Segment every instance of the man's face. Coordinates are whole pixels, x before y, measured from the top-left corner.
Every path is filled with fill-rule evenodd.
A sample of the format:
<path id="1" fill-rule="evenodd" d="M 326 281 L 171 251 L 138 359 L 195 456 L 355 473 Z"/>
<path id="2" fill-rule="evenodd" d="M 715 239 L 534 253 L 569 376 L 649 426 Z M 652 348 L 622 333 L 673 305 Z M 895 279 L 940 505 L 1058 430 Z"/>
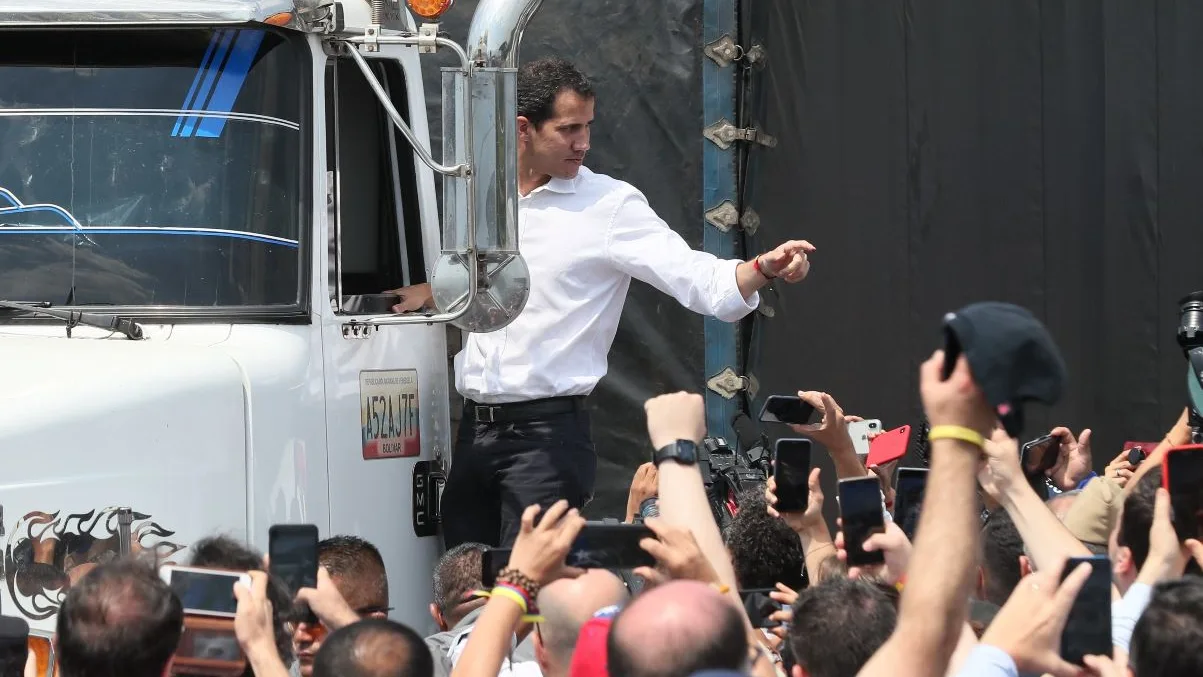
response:
<path id="1" fill-rule="evenodd" d="M 313 625 L 303 622 L 297 624 L 293 632 L 293 643 L 302 677 L 311 677 L 313 670 L 313 661 L 329 631 L 321 623 Z M 372 599 L 361 590 L 336 575 L 331 580 L 350 607 L 362 618 L 387 618 L 387 600 Z"/>
<path id="2" fill-rule="evenodd" d="M 539 175 L 546 175 L 560 179 L 571 179 L 576 177 L 590 146 L 590 127 L 594 118 L 594 98 L 584 98 L 572 90 L 563 90 L 556 97 L 552 117 L 537 127 L 524 117 L 518 119 L 523 158 L 527 169 Z"/>

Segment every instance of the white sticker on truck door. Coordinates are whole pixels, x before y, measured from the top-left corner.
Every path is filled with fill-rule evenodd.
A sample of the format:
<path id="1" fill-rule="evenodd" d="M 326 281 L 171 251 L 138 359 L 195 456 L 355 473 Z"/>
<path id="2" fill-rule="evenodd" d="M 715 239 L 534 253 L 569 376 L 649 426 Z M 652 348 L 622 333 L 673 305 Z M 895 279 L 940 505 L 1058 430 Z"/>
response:
<path id="1" fill-rule="evenodd" d="M 386 371 L 362 371 L 360 375 L 361 426 L 362 454 L 364 459 L 419 457 L 421 449 L 419 424 L 418 375 L 417 370 L 390 370 Z"/>

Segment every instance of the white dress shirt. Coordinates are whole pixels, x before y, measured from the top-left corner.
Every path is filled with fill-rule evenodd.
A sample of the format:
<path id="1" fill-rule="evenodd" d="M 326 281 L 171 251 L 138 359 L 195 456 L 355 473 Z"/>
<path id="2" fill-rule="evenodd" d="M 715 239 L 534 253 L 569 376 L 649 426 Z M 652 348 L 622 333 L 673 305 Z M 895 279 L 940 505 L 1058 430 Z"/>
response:
<path id="1" fill-rule="evenodd" d="M 463 350 L 455 357 L 457 390 L 466 398 L 480 403 L 497 404 L 560 396 L 589 395 L 607 371 L 608 359 L 632 276 L 650 284 L 696 312 L 734 323 L 756 309 L 760 299 L 756 293 L 746 300 L 737 288 L 736 269 L 741 260 L 724 260 L 693 248 L 654 213 L 643 194 L 629 184 L 582 167 L 574 180 L 554 179 L 519 199 L 519 244 L 530 273 L 531 290 L 526 307 L 510 325 L 493 333 L 469 334 Z"/>

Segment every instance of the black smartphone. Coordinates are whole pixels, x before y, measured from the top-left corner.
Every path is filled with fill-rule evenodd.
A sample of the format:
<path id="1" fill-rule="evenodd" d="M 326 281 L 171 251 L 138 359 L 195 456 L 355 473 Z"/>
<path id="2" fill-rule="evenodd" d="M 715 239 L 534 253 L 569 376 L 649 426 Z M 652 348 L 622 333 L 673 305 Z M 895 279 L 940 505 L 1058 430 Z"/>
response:
<path id="1" fill-rule="evenodd" d="M 495 586 L 497 576 L 508 563 L 512 549 L 510 548 L 489 548 L 482 552 L 481 561 L 481 578 L 484 589 L 490 589 Z"/>
<path id="2" fill-rule="evenodd" d="M 569 567 L 611 569 L 631 569 L 643 566 L 656 566 L 656 559 L 638 545 L 643 538 L 656 539 L 655 533 L 648 527 L 641 524 L 634 524 L 599 522 L 587 522 L 572 545 L 565 559 L 565 564 Z"/>
<path id="3" fill-rule="evenodd" d="M 270 576 L 281 580 L 294 597 L 301 588 L 317 588 L 318 552 L 318 528 L 314 525 L 293 525 L 277 524 L 269 527 L 269 544 Z"/>
<path id="4" fill-rule="evenodd" d="M 913 543 L 924 497 L 929 470 L 925 468 L 908 468 L 898 468 L 895 484 L 894 521 Z"/>
<path id="5" fill-rule="evenodd" d="M 1165 456 L 1165 462 L 1162 469 L 1163 485 L 1170 493 L 1172 509 L 1172 520 L 1180 541 L 1203 538 L 1201 527 L 1203 523 L 1203 445 L 1190 445 L 1170 449 Z"/>
<path id="6" fill-rule="evenodd" d="M 1062 634 L 1060 651 L 1062 658 L 1071 663 L 1083 665 L 1083 657 L 1087 655 L 1112 655 L 1111 600 L 1111 562 L 1107 556 L 1069 558 L 1065 565 L 1061 577 L 1062 582 L 1083 562 L 1092 565 L 1091 574 L 1075 599 Z"/>
<path id="7" fill-rule="evenodd" d="M 773 395 L 767 397 L 758 418 L 761 422 L 794 424 L 803 425 L 810 422 L 816 411 L 815 407 L 807 403 L 798 396 L 785 396 Z"/>
<path id="8" fill-rule="evenodd" d="M 954 313 L 949 313 L 944 317 L 943 332 L 943 343 L 942 347 L 944 354 L 944 361 L 941 372 L 941 380 L 947 380 L 955 370 L 956 364 L 961 354 L 962 350 L 958 338 L 948 323 L 954 317 Z"/>
<path id="9" fill-rule="evenodd" d="M 884 563 L 884 554 L 880 551 L 867 552 L 863 550 L 863 542 L 874 534 L 884 532 L 884 520 L 880 484 L 876 477 L 857 478 L 839 480 L 839 503 L 845 549 L 847 553 L 847 565 L 858 566 Z"/>
<path id="10" fill-rule="evenodd" d="M 1049 469 L 1056 465 L 1060 452 L 1060 437 L 1052 435 L 1046 435 L 1027 442 L 1022 446 L 1020 454 L 1021 464 L 1025 474 L 1029 478 L 1043 478 Z"/>
<path id="11" fill-rule="evenodd" d="M 740 590 L 739 592 L 744 608 L 753 628 L 768 628 L 777 627 L 780 623 L 769 618 L 773 614 L 782 609 L 782 604 L 774 600 L 768 595 L 776 589 L 770 588 L 756 589 Z"/>
<path id="12" fill-rule="evenodd" d="M 777 441 L 774 448 L 773 470 L 776 486 L 777 503 L 775 507 L 778 511 L 795 512 L 806 510 L 808 501 L 808 478 L 810 467 L 811 440 L 806 439 L 785 438 Z"/>

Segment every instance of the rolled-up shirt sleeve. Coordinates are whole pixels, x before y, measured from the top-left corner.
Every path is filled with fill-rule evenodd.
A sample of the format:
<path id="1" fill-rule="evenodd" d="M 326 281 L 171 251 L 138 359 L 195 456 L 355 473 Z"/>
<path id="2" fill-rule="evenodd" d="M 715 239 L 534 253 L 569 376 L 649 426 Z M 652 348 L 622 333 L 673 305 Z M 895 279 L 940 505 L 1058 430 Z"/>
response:
<path id="1" fill-rule="evenodd" d="M 726 322 L 738 321 L 756 309 L 760 300 L 757 292 L 745 299 L 738 289 L 736 272 L 741 260 L 723 260 L 707 252 L 694 250 L 653 211 L 642 192 L 634 191 L 624 197 L 616 209 L 608 229 L 606 244 L 608 258 L 617 268 L 671 296 L 684 306 L 698 313 L 715 317 Z"/>

